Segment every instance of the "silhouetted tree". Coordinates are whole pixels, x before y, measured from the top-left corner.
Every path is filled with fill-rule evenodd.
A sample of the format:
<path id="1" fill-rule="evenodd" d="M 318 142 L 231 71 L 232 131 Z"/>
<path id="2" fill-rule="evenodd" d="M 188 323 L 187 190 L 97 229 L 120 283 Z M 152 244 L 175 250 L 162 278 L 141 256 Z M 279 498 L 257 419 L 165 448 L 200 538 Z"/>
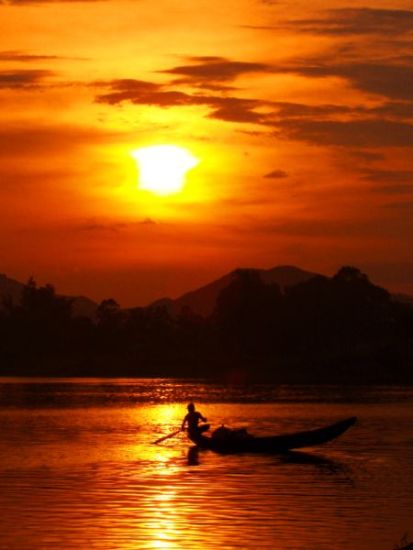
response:
<path id="1" fill-rule="evenodd" d="M 333 280 L 345 282 L 349 283 L 360 282 L 369 284 L 370 282 L 366 274 L 362 273 L 358 268 L 351 266 L 342 266 L 338 271 L 333 277 Z"/>
<path id="2" fill-rule="evenodd" d="M 118 328 L 121 322 L 122 318 L 122 313 L 119 305 L 114 299 L 110 298 L 108 299 L 104 299 L 98 306 L 96 313 L 97 320 L 98 326 L 103 327 L 110 329 Z"/>
<path id="3" fill-rule="evenodd" d="M 331 278 L 318 276 L 288 288 L 282 294 L 278 286 L 264 283 L 257 270 L 236 270 L 229 285 L 219 294 L 214 312 L 209 318 L 203 318 L 186 307 L 175 317 L 171 317 L 165 307 L 153 307 L 124 310 L 112 299 L 102 300 L 95 319 L 72 317 L 72 301 L 57 295 L 52 285 L 38 286 L 32 277 L 24 288 L 20 304 L 5 300 L 0 308 L 0 364 L 6 374 L 69 374 L 151 376 L 223 376 L 227 369 L 242 375 L 249 372 L 256 376 L 270 376 L 279 381 L 331 382 L 344 380 L 369 382 L 380 381 L 413 381 L 413 307 L 394 301 L 387 291 L 371 283 L 366 275 L 355 267 L 344 266 Z"/>
<path id="4" fill-rule="evenodd" d="M 66 354 L 70 348 L 69 344 L 71 323 L 71 300 L 56 295 L 54 287 L 48 284 L 43 287 L 37 287 L 36 282 L 31 277 L 23 290 L 20 304 L 9 304 L 5 311 L 7 320 L 4 324 L 4 338 L 2 348 L 11 361 L 22 365 L 25 370 L 35 369 L 39 362 L 46 362 L 48 357 Z"/>
<path id="5" fill-rule="evenodd" d="M 38 287 L 33 277 L 31 277 L 25 286 L 22 293 L 21 306 L 25 316 L 33 320 L 54 323 L 66 322 L 71 318 L 72 312 L 72 300 L 67 298 L 56 295 L 55 289 L 53 285 L 47 284 L 43 287 Z"/>

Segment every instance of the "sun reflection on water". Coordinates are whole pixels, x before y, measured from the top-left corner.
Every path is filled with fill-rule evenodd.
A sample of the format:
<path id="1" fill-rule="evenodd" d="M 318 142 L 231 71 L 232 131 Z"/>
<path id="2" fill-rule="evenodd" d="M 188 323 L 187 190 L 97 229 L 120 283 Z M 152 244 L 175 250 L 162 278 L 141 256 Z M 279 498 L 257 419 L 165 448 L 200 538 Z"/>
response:
<path id="1" fill-rule="evenodd" d="M 0 544 L 11 549 L 74 550 L 82 549 L 109 550 L 163 549 L 304 548 L 331 549 L 331 540 L 339 550 L 365 550 L 368 539 L 390 548 L 411 523 L 412 495 L 413 449 L 411 445 L 412 401 L 386 406 L 385 415 L 378 406 L 343 402 L 334 403 L 314 402 L 228 403 L 202 399 L 206 388 L 200 384 L 194 398 L 193 389 L 184 388 L 180 401 L 163 404 L 132 402 L 130 396 L 169 391 L 170 383 L 155 383 L 147 388 L 141 381 L 136 389 L 122 382 L 123 406 L 102 406 L 94 397 L 89 407 L 82 405 L 87 388 L 81 383 L 75 407 L 39 407 L 39 396 L 35 401 L 37 408 L 0 408 L 1 431 L 0 438 Z M 152 441 L 176 430 L 180 426 L 189 399 L 195 399 L 197 406 L 214 426 L 222 422 L 233 427 L 247 426 L 250 431 L 264 435 L 309 428 L 357 413 L 364 418 L 358 427 L 322 450 L 324 458 L 317 449 L 284 457 L 248 456 L 223 456 L 208 452 L 194 453 L 184 433 L 157 445 Z M 97 395 L 101 387 L 92 385 L 93 395 Z"/>

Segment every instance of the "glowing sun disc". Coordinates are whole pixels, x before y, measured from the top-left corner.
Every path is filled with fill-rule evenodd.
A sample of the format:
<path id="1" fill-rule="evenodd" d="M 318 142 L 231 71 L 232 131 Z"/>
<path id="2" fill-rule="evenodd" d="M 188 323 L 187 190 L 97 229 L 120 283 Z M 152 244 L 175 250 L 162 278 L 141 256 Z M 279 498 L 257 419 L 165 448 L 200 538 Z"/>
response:
<path id="1" fill-rule="evenodd" d="M 139 171 L 139 188 L 150 191 L 159 195 L 166 195 L 181 192 L 185 183 L 185 176 L 187 172 L 198 164 L 199 160 L 194 157 L 187 149 L 173 145 L 157 145 L 153 146 L 144 147 L 132 152 L 132 155 L 138 163 Z"/>

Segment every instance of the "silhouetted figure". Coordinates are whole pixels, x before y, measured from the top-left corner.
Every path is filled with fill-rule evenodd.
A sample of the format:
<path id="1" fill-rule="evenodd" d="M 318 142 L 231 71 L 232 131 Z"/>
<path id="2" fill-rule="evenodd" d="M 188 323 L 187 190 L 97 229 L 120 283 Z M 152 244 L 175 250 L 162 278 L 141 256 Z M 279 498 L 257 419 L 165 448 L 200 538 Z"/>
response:
<path id="1" fill-rule="evenodd" d="M 189 403 L 187 407 L 188 412 L 183 421 L 181 429 L 184 430 L 187 423 L 188 426 L 188 433 L 190 438 L 193 439 L 200 435 L 209 429 L 209 424 L 205 424 L 199 427 L 199 421 L 205 422 L 208 420 L 200 412 L 196 411 L 194 403 Z"/>

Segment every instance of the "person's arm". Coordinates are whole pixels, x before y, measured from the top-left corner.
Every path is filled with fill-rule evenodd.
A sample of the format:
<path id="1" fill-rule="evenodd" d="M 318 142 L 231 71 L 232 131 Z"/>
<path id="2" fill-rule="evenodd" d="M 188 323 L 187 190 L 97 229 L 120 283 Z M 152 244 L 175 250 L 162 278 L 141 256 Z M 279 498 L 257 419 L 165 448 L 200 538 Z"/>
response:
<path id="1" fill-rule="evenodd" d="M 185 428 L 185 424 L 186 424 L 188 419 L 187 416 L 189 415 L 186 415 L 183 420 L 181 428 L 181 430 L 182 432 Z"/>
<path id="2" fill-rule="evenodd" d="M 199 415 L 202 421 L 205 422 L 207 421 L 207 418 L 205 417 L 200 413 L 200 415 Z"/>

